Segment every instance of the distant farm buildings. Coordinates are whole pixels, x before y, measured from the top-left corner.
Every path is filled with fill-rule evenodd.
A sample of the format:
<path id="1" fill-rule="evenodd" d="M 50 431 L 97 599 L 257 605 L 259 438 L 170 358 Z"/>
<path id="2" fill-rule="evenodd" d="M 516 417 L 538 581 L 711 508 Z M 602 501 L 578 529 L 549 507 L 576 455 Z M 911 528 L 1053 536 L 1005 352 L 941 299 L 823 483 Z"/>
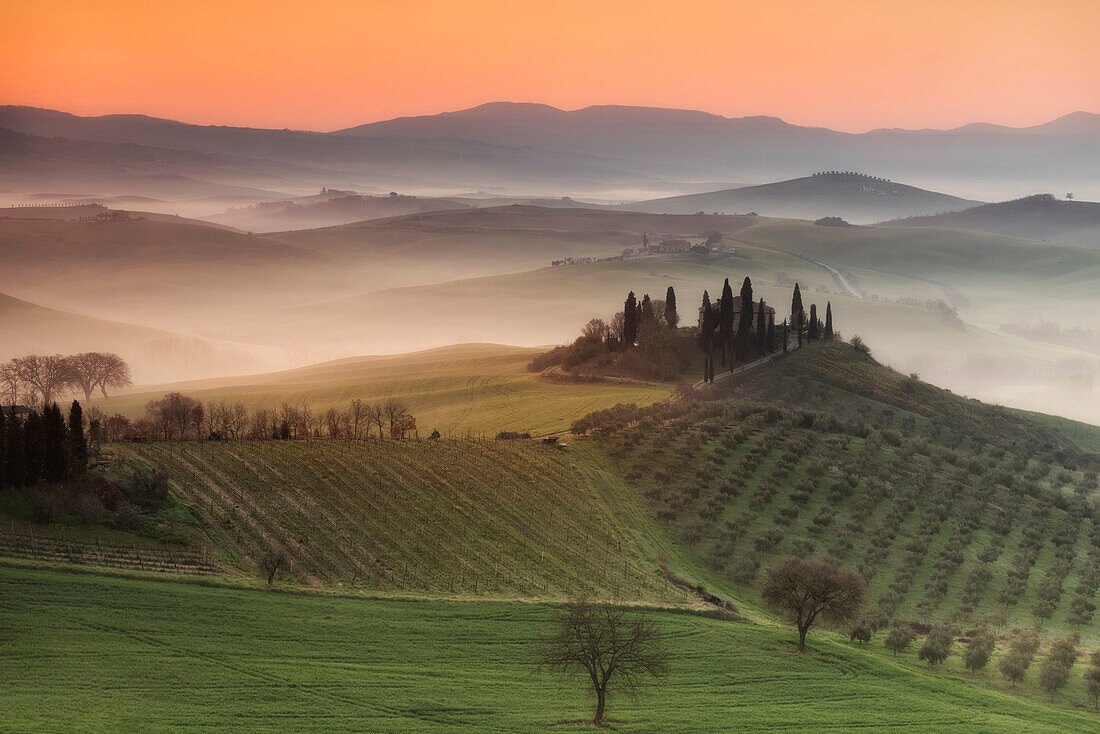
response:
<path id="1" fill-rule="evenodd" d="M 559 267 L 564 266 L 589 264 L 595 262 L 597 258 L 591 257 L 567 257 L 562 259 L 552 261 L 552 267 Z"/>
<path id="2" fill-rule="evenodd" d="M 691 242 L 685 239 L 667 239 L 661 241 L 656 245 L 650 247 L 650 252 L 657 253 L 685 253 L 689 252 L 692 246 Z"/>
<path id="3" fill-rule="evenodd" d="M 117 210 L 107 210 L 109 211 L 100 212 L 93 215 L 88 215 L 79 217 L 78 221 L 83 222 L 88 222 L 109 223 L 131 221 L 130 215 L 127 211 Z"/>

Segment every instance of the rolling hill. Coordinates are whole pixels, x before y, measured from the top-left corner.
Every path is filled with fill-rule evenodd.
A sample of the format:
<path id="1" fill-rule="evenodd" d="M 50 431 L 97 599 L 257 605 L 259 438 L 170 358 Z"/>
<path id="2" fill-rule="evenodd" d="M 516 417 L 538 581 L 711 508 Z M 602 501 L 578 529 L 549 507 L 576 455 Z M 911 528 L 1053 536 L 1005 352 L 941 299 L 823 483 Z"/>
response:
<path id="1" fill-rule="evenodd" d="M 963 210 L 928 216 L 913 216 L 884 223 L 888 225 L 914 227 L 931 226 L 975 230 L 1035 240 L 1049 240 L 1086 247 L 1100 247 L 1100 203 L 1057 199 L 1051 194 L 1041 194 L 1011 201 L 982 205 Z"/>
<path id="2" fill-rule="evenodd" d="M 815 727 L 997 731 L 1090 730 L 1096 716 L 1084 708 L 1083 660 L 1074 661 L 1071 681 L 1053 705 L 1039 687 L 1037 665 L 1012 689 L 994 673 L 1011 636 L 1034 625 L 1038 600 L 1045 599 L 1044 644 L 1079 627 L 1085 651 L 1100 642 L 1095 615 L 1076 622 L 1074 610 L 1097 595 L 1100 535 L 1095 507 L 1097 457 L 1079 450 L 1058 431 L 1016 413 L 968 400 L 883 367 L 847 344 L 818 342 L 723 384 L 717 393 L 645 407 L 619 406 L 580 419 L 565 450 L 532 441 L 440 440 L 155 442 L 110 447 L 116 462 L 165 469 L 178 505 L 173 524 L 193 529 L 218 573 L 197 583 L 172 583 L 166 573 L 121 569 L 99 577 L 62 559 L 3 562 L 0 575 L 10 592 L 0 614 L 19 642 L 0 655 L 15 686 L 0 706 L 32 728 L 51 729 L 53 714 L 32 702 L 91 696 L 77 717 L 133 717 L 139 706 L 145 723 L 199 718 L 220 729 L 285 726 L 287 713 L 250 705 L 224 721 L 238 685 L 295 702 L 296 729 L 309 729 L 318 700 L 362 708 L 354 721 L 326 715 L 323 729 L 361 728 L 365 715 L 379 731 L 540 730 L 581 717 L 588 702 L 539 681 L 528 691 L 532 643 L 545 632 L 553 603 L 582 592 L 632 604 L 660 626 L 673 651 L 673 676 L 639 703 L 614 699 L 617 728 L 711 731 L 717 721 L 750 732 Z M 808 655 L 789 655 L 796 635 L 759 604 L 762 569 L 792 555 L 821 557 L 858 572 L 869 585 L 867 612 L 918 628 L 947 619 L 959 630 L 949 662 L 931 672 L 918 664 L 915 645 L 895 658 L 881 646 L 882 631 L 866 646 L 846 642 L 845 628 L 815 627 Z M 984 673 L 963 675 L 960 654 L 968 630 L 985 622 L 999 635 L 992 665 Z M 495 672 L 516 671 L 515 695 L 546 705 L 518 707 L 478 693 L 486 661 Z M 274 588 L 293 593 L 258 595 L 255 559 L 275 547 L 290 559 Z M 25 620 L 32 616 L 72 666 L 42 659 Z M 183 669 L 198 677 L 217 669 L 217 685 L 178 696 L 178 674 Z M 383 683 L 417 691 L 415 704 L 394 706 L 373 693 Z M 737 614 L 701 611 L 700 590 L 737 604 Z M 68 528 L 68 552 L 86 536 L 94 549 L 95 528 Z M 432 676 L 409 671 L 430 650 Z M 148 672 L 150 661 L 173 661 L 165 674 Z M 714 683 L 736 671 L 736 691 Z M 38 528 L 40 543 L 59 530 Z M 925 702 L 900 711 L 897 701 Z"/>
<path id="3" fill-rule="evenodd" d="M 343 410 L 351 399 L 360 398 L 373 403 L 391 397 L 403 400 L 417 417 L 420 433 L 425 437 L 435 428 L 448 435 L 493 435 L 502 430 L 542 433 L 564 430 L 577 415 L 625 402 L 648 404 L 669 397 L 671 385 L 630 384 L 623 382 L 564 384 L 545 381 L 526 371 L 526 364 L 545 349 L 511 347 L 488 344 L 464 344 L 404 355 L 349 358 L 292 370 L 239 377 L 157 385 L 142 385 L 116 394 L 108 401 L 97 400 L 93 403 L 108 413 L 120 412 L 133 418 L 143 416 L 146 402 L 170 391 L 180 391 L 204 401 L 243 402 L 251 410 L 258 408 L 276 409 L 282 403 L 309 404 L 319 418 L 329 406 Z"/>
<path id="4" fill-rule="evenodd" d="M 852 223 L 868 223 L 887 218 L 931 214 L 972 207 L 976 202 L 913 187 L 876 177 L 855 173 L 826 172 L 791 180 L 762 185 L 630 203 L 629 208 L 644 212 L 681 214 L 699 211 L 730 213 L 758 212 L 764 216 L 814 220 L 825 217 L 840 217 Z"/>
<path id="5" fill-rule="evenodd" d="M 229 225 L 241 230 L 260 232 L 269 232 L 327 227 L 373 219 L 387 218 L 422 212 L 463 208 L 468 204 L 451 199 L 397 195 L 379 196 L 362 195 L 355 192 L 333 191 L 312 196 L 259 203 L 245 207 L 232 208 L 223 213 L 206 217 L 207 221 Z"/>

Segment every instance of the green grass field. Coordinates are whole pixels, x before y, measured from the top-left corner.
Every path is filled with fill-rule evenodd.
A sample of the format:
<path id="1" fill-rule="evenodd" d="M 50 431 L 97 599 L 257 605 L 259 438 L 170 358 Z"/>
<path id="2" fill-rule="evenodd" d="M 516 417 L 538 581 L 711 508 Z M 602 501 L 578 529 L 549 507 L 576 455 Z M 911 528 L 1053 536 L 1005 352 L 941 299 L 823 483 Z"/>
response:
<path id="1" fill-rule="evenodd" d="M 404 401 L 416 417 L 421 435 L 428 436 L 434 428 L 450 436 L 493 435 L 502 430 L 546 433 L 564 430 L 577 416 L 620 403 L 648 404 L 668 398 L 672 386 L 612 382 L 573 384 L 546 381 L 526 370 L 527 363 L 544 349 L 470 343 L 404 355 L 351 358 L 284 372 L 136 388 L 104 400 L 95 397 L 91 404 L 110 414 L 119 412 L 132 418 L 143 416 L 146 403 L 168 391 L 180 391 L 203 401 L 242 401 L 249 409 L 276 408 L 284 401 L 294 405 L 309 404 L 318 417 L 330 406 L 343 410 L 354 397 L 373 403 L 393 396 Z"/>
<path id="2" fill-rule="evenodd" d="M 0 567 L 0 628 L 6 643 L 0 649 L 0 719 L 10 731 L 427 732 L 551 732 L 590 716 L 590 700 L 581 686 L 532 672 L 532 646 L 548 629 L 552 608 L 525 603 L 382 601 L 294 595 Z M 912 666 L 912 652 L 895 662 L 881 646 L 855 646 L 822 636 L 811 639 L 812 655 L 791 654 L 795 635 L 772 627 L 723 621 L 684 613 L 649 611 L 672 654 L 670 678 L 635 701 L 612 696 L 608 718 L 615 730 L 635 732 L 750 732 L 829 731 L 1046 732 L 1095 731 L 1097 716 L 994 690 L 954 672 L 929 673 Z"/>

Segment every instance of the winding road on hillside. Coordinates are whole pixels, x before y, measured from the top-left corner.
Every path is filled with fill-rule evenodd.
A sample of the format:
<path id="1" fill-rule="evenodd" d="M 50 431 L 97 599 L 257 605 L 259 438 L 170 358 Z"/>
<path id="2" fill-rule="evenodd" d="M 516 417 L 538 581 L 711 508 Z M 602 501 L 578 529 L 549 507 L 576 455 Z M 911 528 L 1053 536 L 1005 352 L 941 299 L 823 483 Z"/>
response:
<path id="1" fill-rule="evenodd" d="M 723 381 L 731 377 L 759 367 L 800 348 L 796 345 L 792 348 L 788 346 L 789 352 L 778 352 L 767 355 L 753 362 L 746 363 L 735 369 L 717 374 L 711 384 Z M 692 388 L 699 389 L 707 384 L 703 379 L 693 384 Z"/>
<path id="2" fill-rule="evenodd" d="M 848 295 L 857 299 L 862 297 L 851 284 L 845 274 L 832 266 L 820 261 L 809 258 L 805 258 L 809 261 L 829 271 L 837 282 Z"/>

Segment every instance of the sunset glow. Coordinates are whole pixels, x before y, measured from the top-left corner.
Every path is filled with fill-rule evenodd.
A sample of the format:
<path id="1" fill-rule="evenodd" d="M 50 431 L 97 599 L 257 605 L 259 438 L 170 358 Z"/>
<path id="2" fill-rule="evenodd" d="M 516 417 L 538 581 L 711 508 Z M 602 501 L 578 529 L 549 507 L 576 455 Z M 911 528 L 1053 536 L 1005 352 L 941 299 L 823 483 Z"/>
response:
<path id="1" fill-rule="evenodd" d="M 621 104 L 701 109 L 729 116 L 769 114 L 795 123 L 856 130 L 884 127 L 949 127 L 978 120 L 1014 125 L 1036 124 L 1078 109 L 1100 111 L 1100 53 L 1093 37 L 1100 24 L 1100 4 L 1090 0 L 1043 3 L 995 0 L 910 2 L 589 2 L 522 3 L 481 0 L 474 2 L 201 2 L 179 4 L 136 2 L 43 2 L 7 4 L 0 17 L 0 99 L 6 103 L 49 107 L 86 115 L 135 112 L 205 123 L 329 130 L 389 117 L 454 110 L 494 100 L 535 101 L 571 109 L 593 104 Z"/>

